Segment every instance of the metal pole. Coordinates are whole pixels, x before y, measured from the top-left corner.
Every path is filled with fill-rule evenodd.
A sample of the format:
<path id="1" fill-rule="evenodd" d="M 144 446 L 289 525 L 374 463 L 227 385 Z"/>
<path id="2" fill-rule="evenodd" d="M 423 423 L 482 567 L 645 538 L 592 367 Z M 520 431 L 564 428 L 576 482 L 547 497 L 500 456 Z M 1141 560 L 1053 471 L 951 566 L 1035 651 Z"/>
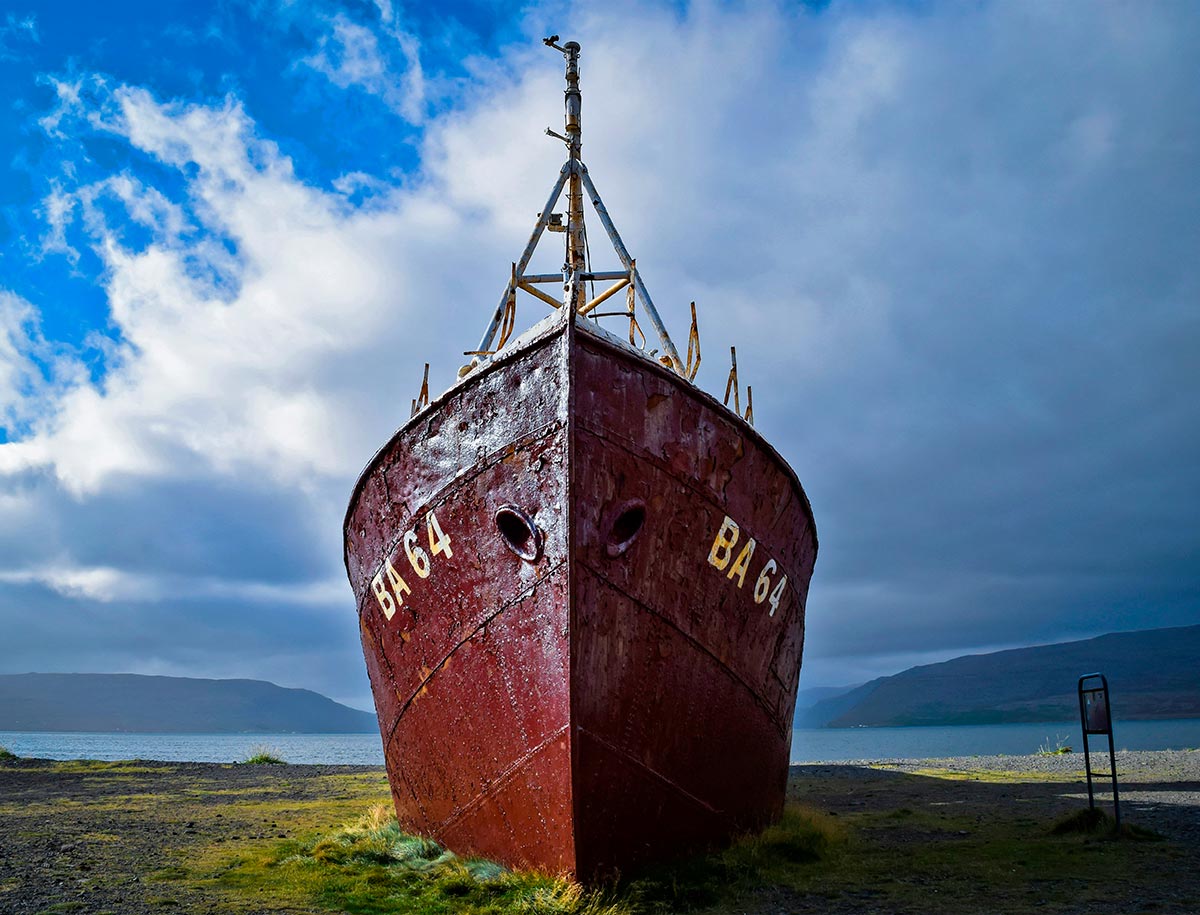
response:
<path id="1" fill-rule="evenodd" d="M 1089 810 L 1094 809 L 1095 805 L 1090 760 L 1090 751 L 1088 735 L 1088 726 L 1085 705 L 1083 684 L 1088 677 L 1084 676 L 1079 678 L 1077 686 L 1079 707 L 1085 758 L 1085 769 L 1088 792 Z"/>
<path id="2" fill-rule="evenodd" d="M 586 248 L 584 240 L 584 219 L 581 186 L 578 167 L 581 163 L 581 94 L 579 82 L 579 58 L 580 44 L 571 40 L 563 45 L 563 52 L 566 59 L 565 132 L 568 139 L 569 162 L 572 166 L 568 190 L 567 252 L 566 265 L 569 276 L 570 307 L 574 312 L 582 305 L 583 285 L 579 276 L 586 270 Z"/>
<path id="3" fill-rule="evenodd" d="M 619 235 L 611 219 L 585 166 L 579 162 L 580 177 L 591 198 L 594 208 L 602 223 L 619 258 L 626 269 L 631 269 L 632 260 Z M 684 366 L 674 345 L 658 313 L 653 304 L 638 272 L 632 271 L 633 285 L 659 337 L 665 351 L 677 372 L 684 374 Z"/>
<path id="4" fill-rule="evenodd" d="M 516 266 L 515 271 L 518 277 L 522 274 L 532 256 L 550 218 L 554 207 L 572 170 L 571 162 L 569 161 L 563 165 L 558 178 L 540 214 L 538 221 Z M 502 317 L 508 297 L 513 291 L 511 281 L 504 292 L 489 325 L 476 349 L 481 352 L 489 350 Z"/>
<path id="5" fill-rule="evenodd" d="M 1104 687 L 1105 704 L 1110 760 L 1110 770 L 1112 781 L 1115 827 L 1119 835 L 1121 823 L 1119 803 L 1118 786 L 1113 729 L 1112 725 L 1111 702 L 1106 678 L 1101 674 L 1101 680 Z"/>

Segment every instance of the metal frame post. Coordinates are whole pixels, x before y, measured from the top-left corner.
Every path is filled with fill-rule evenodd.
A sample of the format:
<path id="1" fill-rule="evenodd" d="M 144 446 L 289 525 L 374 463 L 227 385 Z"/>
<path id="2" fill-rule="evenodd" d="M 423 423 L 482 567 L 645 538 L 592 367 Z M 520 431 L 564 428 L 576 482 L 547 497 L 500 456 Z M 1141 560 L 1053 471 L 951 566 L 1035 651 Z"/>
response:
<path id="1" fill-rule="evenodd" d="M 571 172 L 571 164 L 568 160 L 563 166 L 556 182 L 541 212 L 521 257 L 517 262 L 514 273 L 519 278 L 530 260 L 551 217 L 553 208 L 559 198 Z M 481 353 L 489 350 L 502 317 L 509 295 L 515 291 L 510 281 L 503 294 L 486 331 L 480 341 L 477 351 Z"/>
<path id="2" fill-rule="evenodd" d="M 640 273 L 632 269 L 632 260 L 615 227 L 585 166 L 579 162 L 582 181 L 590 196 L 594 208 L 609 237 L 611 244 L 625 268 L 631 271 L 634 288 L 659 336 L 665 352 L 672 361 L 672 367 L 681 374 L 685 374 L 685 367 L 641 279 Z"/>
<path id="3" fill-rule="evenodd" d="M 1117 774 L 1115 760 L 1115 748 L 1112 723 L 1111 705 L 1107 680 L 1103 673 L 1093 673 L 1079 677 L 1077 688 L 1083 739 L 1089 803 L 1089 809 L 1095 809 L 1095 802 L 1090 754 L 1089 735 L 1096 734 L 1106 734 L 1108 742 L 1109 764 L 1109 773 L 1103 773 L 1111 778 L 1115 824 L 1118 832 L 1121 824 Z M 1101 727 L 1089 720 L 1087 695 L 1102 696 L 1104 705 L 1104 721 Z M 1099 679 L 1100 683 L 1099 687 L 1084 687 L 1087 681 Z"/>

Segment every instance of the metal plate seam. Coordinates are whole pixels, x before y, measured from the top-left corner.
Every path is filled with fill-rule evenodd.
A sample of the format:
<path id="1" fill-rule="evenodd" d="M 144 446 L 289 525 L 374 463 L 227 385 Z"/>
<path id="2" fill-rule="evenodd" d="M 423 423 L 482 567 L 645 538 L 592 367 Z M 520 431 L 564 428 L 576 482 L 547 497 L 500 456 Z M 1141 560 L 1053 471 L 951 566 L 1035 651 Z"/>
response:
<path id="1" fill-rule="evenodd" d="M 444 666 L 457 651 L 490 623 L 513 606 L 523 601 L 534 593 L 540 585 L 549 583 L 558 570 L 568 564 L 565 558 L 549 568 L 547 573 L 536 581 L 532 585 L 503 604 L 494 612 L 482 620 L 480 624 L 457 643 L 430 671 L 419 683 L 401 707 L 391 728 L 385 745 L 390 743 L 394 736 L 396 728 L 415 698 Z"/>
<path id="2" fill-rule="evenodd" d="M 780 733 L 781 737 L 786 736 L 784 725 L 775 718 L 764 699 L 738 674 L 701 642 L 681 628 L 674 622 L 632 595 L 624 591 L 609 579 L 603 572 L 584 560 L 577 559 L 578 563 L 589 571 L 605 586 L 669 626 L 705 655 L 709 657 L 737 683 L 747 690 L 764 712 L 769 720 Z"/>

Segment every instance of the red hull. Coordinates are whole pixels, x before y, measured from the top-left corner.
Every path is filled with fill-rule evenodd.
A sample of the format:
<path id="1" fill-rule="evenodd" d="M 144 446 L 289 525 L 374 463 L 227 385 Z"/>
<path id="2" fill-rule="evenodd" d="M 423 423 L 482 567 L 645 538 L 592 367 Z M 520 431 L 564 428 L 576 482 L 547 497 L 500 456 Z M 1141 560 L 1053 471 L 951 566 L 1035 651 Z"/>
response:
<path id="1" fill-rule="evenodd" d="M 772 821 L 782 808 L 804 629 L 804 606 L 817 548 L 811 510 L 795 474 L 763 439 L 735 415 L 668 370 L 590 330 L 560 321 L 477 370 L 402 428 L 363 471 L 346 517 L 346 554 L 398 817 L 407 828 L 432 836 L 455 851 L 556 872 L 592 875 L 706 846 Z M 521 511 L 534 519 L 538 531 L 522 543 Z M 503 532 L 496 513 L 510 505 Z"/>

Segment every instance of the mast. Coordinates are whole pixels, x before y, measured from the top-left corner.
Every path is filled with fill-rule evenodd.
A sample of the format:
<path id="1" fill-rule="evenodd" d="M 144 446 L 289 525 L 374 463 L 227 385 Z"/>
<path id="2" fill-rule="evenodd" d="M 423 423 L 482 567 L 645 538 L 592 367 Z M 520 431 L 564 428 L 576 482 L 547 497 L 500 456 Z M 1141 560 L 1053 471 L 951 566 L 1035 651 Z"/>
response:
<path id="1" fill-rule="evenodd" d="M 568 275 L 564 277 L 568 288 L 569 306 L 576 312 L 583 304 L 582 296 L 584 285 L 580 278 L 586 267 L 586 238 L 584 226 L 583 193 L 581 174 L 581 96 L 578 65 L 580 44 L 570 40 L 562 48 L 566 60 L 565 125 L 571 170 L 568 185 L 568 210 L 566 271 Z"/>
<path id="2" fill-rule="evenodd" d="M 690 380 L 694 375 L 680 357 L 646 289 L 634 261 L 622 241 L 583 162 L 581 152 L 581 95 L 579 81 L 579 43 L 571 40 L 560 47 L 557 34 L 543 40 L 546 45 L 562 53 L 566 59 L 565 136 L 547 128 L 545 133 L 565 143 L 569 154 L 519 260 L 513 264 L 509 282 L 476 349 L 464 353 L 473 357 L 471 363 L 460 370 L 460 377 L 492 357 L 508 341 L 519 289 L 570 315 L 587 315 L 617 292 L 629 286 L 628 311 L 615 313 L 629 317 L 631 343 L 636 325 L 634 299 L 641 300 L 645 315 L 657 333 L 663 351 L 657 360 Z M 566 256 L 560 277 L 566 295 L 561 303 L 537 286 L 561 281 L 558 274 L 528 275 L 524 272 L 544 231 L 566 232 Z M 622 271 L 590 271 L 583 207 L 585 190 L 622 266 Z M 598 280 L 616 281 L 589 301 L 585 295 L 586 284 Z M 551 212 L 565 188 L 568 199 L 567 224 L 562 226 L 562 215 Z M 499 343 L 492 347 L 503 323 Z"/>

